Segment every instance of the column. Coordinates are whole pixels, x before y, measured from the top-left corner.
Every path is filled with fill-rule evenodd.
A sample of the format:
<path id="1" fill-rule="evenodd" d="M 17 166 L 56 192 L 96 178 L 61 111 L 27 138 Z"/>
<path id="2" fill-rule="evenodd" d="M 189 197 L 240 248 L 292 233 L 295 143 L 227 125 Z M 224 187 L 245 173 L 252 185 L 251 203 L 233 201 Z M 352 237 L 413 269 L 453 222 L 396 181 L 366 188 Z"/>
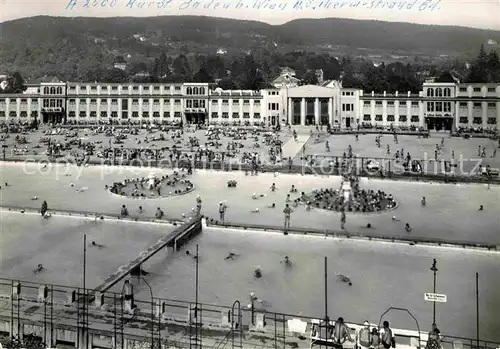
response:
<path id="1" fill-rule="evenodd" d="M 307 99 L 303 98 L 301 100 L 301 105 L 300 120 L 300 124 L 301 126 L 305 125 L 306 106 L 306 100 Z"/>
<path id="2" fill-rule="evenodd" d="M 500 134 L 500 102 L 496 102 L 496 120 L 497 134 Z"/>
<path id="3" fill-rule="evenodd" d="M 286 121 L 290 124 L 292 124 L 293 116 L 293 102 L 292 98 L 287 97 L 287 102 L 288 108 L 286 112 L 287 116 L 287 120 Z M 278 121 L 279 123 L 279 120 Z"/>
<path id="4" fill-rule="evenodd" d="M 328 121 L 331 126 L 333 123 L 334 116 L 333 113 L 333 97 L 332 97 L 328 99 Z"/>
<path id="5" fill-rule="evenodd" d="M 319 98 L 315 98 L 314 111 L 315 120 L 315 124 L 318 125 L 320 124 L 320 113 Z"/>

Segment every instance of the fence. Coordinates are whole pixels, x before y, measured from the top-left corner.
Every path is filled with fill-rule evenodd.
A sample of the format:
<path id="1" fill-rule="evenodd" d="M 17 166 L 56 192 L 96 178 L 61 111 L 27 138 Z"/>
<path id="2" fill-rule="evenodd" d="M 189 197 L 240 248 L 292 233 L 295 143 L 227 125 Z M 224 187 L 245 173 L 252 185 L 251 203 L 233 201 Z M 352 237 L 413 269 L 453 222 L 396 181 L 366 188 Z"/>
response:
<path id="1" fill-rule="evenodd" d="M 287 347 L 310 348 L 310 333 L 314 319 L 310 317 L 267 312 L 259 308 L 248 299 L 249 306 L 235 302 L 232 307 L 158 298 L 153 296 L 148 300 L 134 300 L 138 307 L 134 313 L 128 312 L 121 294 L 112 292 L 98 293 L 90 297 L 94 291 L 73 287 L 50 285 L 7 279 L 0 279 L 0 299 L 4 300 L 0 307 L 0 320 L 4 322 L 4 327 L 0 331 L 12 335 L 39 337 L 50 347 L 60 343 L 85 343 L 104 348 L 158 348 L 162 347 L 177 348 L 242 348 L 253 347 L 283 349 Z M 443 349 L 495 349 L 500 347 L 500 343 L 445 335 L 442 343 Z M 427 333 L 411 330 L 402 330 L 394 329 L 398 346 L 418 347 L 418 343 L 424 347 L 427 340 Z M 290 331 L 300 332 L 291 325 L 298 320 L 306 324 L 305 332 L 302 337 Z M 353 338 L 361 325 L 348 322 Z"/>

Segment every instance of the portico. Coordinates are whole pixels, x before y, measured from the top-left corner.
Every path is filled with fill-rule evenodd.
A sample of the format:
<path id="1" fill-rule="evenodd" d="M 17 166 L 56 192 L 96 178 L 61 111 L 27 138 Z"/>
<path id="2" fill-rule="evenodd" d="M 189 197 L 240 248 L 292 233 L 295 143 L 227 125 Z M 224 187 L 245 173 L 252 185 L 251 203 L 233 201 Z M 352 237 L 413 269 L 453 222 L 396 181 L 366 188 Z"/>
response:
<path id="1" fill-rule="evenodd" d="M 304 126 L 333 124 L 335 92 L 334 89 L 311 85 L 307 85 L 288 89 L 287 94 L 287 108 L 288 122 L 292 125 L 304 125 Z"/>

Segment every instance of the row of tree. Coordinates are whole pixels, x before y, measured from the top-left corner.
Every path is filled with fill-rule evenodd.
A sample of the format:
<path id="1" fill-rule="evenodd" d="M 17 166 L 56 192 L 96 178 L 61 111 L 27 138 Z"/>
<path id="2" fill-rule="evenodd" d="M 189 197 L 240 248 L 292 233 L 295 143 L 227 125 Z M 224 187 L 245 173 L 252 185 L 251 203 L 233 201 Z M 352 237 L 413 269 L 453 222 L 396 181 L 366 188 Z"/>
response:
<path id="1" fill-rule="evenodd" d="M 71 81 L 98 81 L 120 83 L 131 81 L 144 82 L 183 82 L 187 81 L 217 83 L 222 89 L 242 89 L 257 90 L 271 86 L 271 82 L 279 75 L 281 67 L 288 67 L 295 70 L 297 77 L 301 79 L 303 84 L 317 84 L 318 80 L 315 71 L 322 68 L 324 79 L 342 80 L 344 87 L 358 88 L 379 93 L 385 91 L 392 93 L 396 91 L 416 93 L 421 90 L 423 81 L 429 76 L 439 76 L 446 72 L 450 72 L 447 79 L 452 80 L 451 74 L 464 82 L 500 82 L 500 62 L 498 54 L 494 51 L 487 53 L 482 46 L 475 62 L 468 66 L 463 62 L 457 61 L 440 66 L 421 64 L 405 64 L 398 62 L 387 64 L 377 64 L 367 59 L 344 57 L 338 59 L 330 55 L 299 51 L 290 52 L 282 55 L 259 50 L 253 53 L 230 58 L 224 55 L 187 55 L 183 54 L 173 57 L 163 53 L 149 62 L 126 61 L 123 57 L 117 57 L 115 61 L 126 63 L 128 67 L 124 70 L 104 67 L 99 64 L 70 64 L 73 70 L 68 73 L 66 69 L 61 69 L 62 76 L 56 73 L 60 79 Z M 22 90 L 22 78 L 18 72 L 9 77 L 6 93 L 18 92 Z"/>

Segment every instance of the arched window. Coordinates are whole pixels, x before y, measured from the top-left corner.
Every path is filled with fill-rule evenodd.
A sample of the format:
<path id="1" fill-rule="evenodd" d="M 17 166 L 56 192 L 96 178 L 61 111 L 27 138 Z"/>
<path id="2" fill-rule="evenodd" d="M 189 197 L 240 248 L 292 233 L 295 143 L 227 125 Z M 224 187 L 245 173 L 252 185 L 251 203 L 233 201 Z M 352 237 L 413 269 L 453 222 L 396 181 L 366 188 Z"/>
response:
<path id="1" fill-rule="evenodd" d="M 57 100 L 57 107 L 62 107 L 62 100 Z"/>
<path id="2" fill-rule="evenodd" d="M 427 97 L 433 97 L 434 95 L 434 90 L 432 88 L 428 88 L 427 91 Z"/>
<path id="3" fill-rule="evenodd" d="M 43 107 L 46 108 L 49 106 L 48 101 L 49 100 L 45 99 L 43 101 Z"/>
<path id="4" fill-rule="evenodd" d="M 192 95 L 192 88 L 191 87 L 187 87 L 187 95 Z"/>
<path id="5" fill-rule="evenodd" d="M 437 88 L 436 91 L 436 97 L 442 97 L 443 95 L 442 89 L 441 88 Z"/>
<path id="6" fill-rule="evenodd" d="M 444 96 L 449 97 L 451 97 L 451 90 L 450 88 L 446 88 L 444 91 Z"/>
<path id="7" fill-rule="evenodd" d="M 204 87 L 201 87 L 200 89 L 200 93 L 201 95 L 205 95 L 205 91 Z"/>
<path id="8" fill-rule="evenodd" d="M 62 94 L 62 87 L 58 87 L 57 90 L 57 94 Z"/>
<path id="9" fill-rule="evenodd" d="M 46 94 L 49 94 L 49 90 L 48 87 L 44 87 L 43 91 L 45 91 L 42 93 Z"/>
<path id="10" fill-rule="evenodd" d="M 54 95 L 55 93 L 55 87 L 51 87 L 50 90 L 50 94 Z"/>
<path id="11" fill-rule="evenodd" d="M 430 112 L 434 112 L 434 102 L 429 102 L 427 106 L 427 111 Z"/>
<path id="12" fill-rule="evenodd" d="M 55 100 L 54 99 L 50 99 L 49 106 L 51 108 L 55 107 Z"/>
<path id="13" fill-rule="evenodd" d="M 194 95 L 198 95 L 199 93 L 198 88 L 196 87 L 193 88 L 193 93 Z"/>

